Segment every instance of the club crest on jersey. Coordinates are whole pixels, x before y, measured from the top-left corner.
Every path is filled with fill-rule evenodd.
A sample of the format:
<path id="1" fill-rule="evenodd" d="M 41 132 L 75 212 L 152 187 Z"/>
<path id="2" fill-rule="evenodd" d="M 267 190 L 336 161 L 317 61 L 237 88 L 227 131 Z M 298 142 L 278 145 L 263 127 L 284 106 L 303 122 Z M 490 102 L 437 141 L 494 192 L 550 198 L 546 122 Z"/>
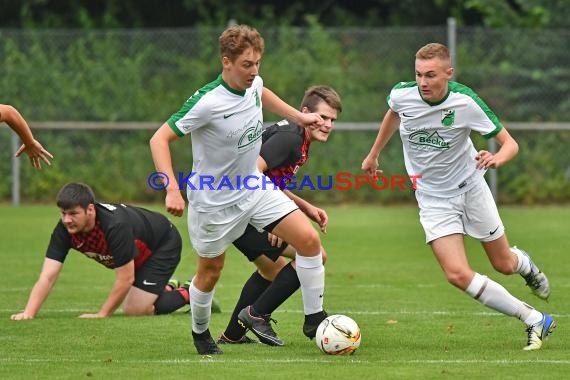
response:
<path id="1" fill-rule="evenodd" d="M 446 127 L 450 127 L 454 124 L 455 118 L 455 110 L 451 110 L 447 109 L 441 111 L 441 121 L 442 125 Z"/>

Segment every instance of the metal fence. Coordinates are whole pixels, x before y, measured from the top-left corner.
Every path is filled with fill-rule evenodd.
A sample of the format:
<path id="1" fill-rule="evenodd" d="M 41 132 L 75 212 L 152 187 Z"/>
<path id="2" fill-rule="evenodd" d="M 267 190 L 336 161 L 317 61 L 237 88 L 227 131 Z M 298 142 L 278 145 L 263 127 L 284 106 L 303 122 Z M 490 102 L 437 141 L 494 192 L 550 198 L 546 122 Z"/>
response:
<path id="1" fill-rule="evenodd" d="M 386 94 L 396 82 L 413 79 L 413 55 L 425 43 L 436 41 L 445 42 L 451 47 L 457 80 L 470 86 L 506 121 L 570 121 L 570 48 L 570 30 L 496 29 L 457 27 L 451 18 L 448 25 L 430 27 L 380 28 L 277 28 L 262 30 L 267 46 L 261 73 L 271 87 L 286 99 L 296 102 L 306 86 L 316 82 L 325 82 L 334 86 L 342 95 L 346 105 L 345 120 L 360 122 L 375 121 L 381 113 Z M 0 30 L 0 75 L 1 101 L 17 104 L 32 121 L 71 120 L 102 121 L 138 121 L 161 120 L 172 111 L 173 104 L 179 104 L 197 88 L 213 79 L 220 71 L 217 40 L 221 30 L 216 28 L 186 28 L 182 29 L 96 30 Z"/>
<path id="2" fill-rule="evenodd" d="M 113 131 L 125 130 L 129 131 L 142 130 L 155 130 L 157 127 L 157 123 L 151 122 L 125 122 L 121 123 L 87 122 L 80 123 L 74 122 L 40 122 L 34 124 L 34 129 L 39 130 L 84 130 Z M 21 199 L 21 168 L 20 160 L 14 157 L 16 151 L 19 147 L 21 143 L 17 135 L 13 132 L 11 140 L 12 162 L 11 166 L 12 202 L 13 206 L 19 206 Z M 542 132 L 555 131 L 565 131 L 570 132 L 570 123 L 515 123 L 508 123 L 508 129 L 512 131 L 538 131 Z M 334 128 L 340 131 L 373 131 L 378 130 L 379 123 L 358 123 L 338 122 Z M 489 170 L 487 177 L 489 185 L 495 199 L 498 200 L 498 194 L 499 190 L 498 181 L 498 170 Z M 488 141 L 488 150 L 494 153 L 497 149 L 495 140 L 492 139 Z M 570 160 L 564 159 L 567 164 L 566 170 L 570 176 Z M 366 152 L 358 152 L 358 154 L 363 156 Z"/>
<path id="3" fill-rule="evenodd" d="M 385 96 L 396 81 L 413 80 L 413 54 L 425 43 L 436 41 L 447 43 L 451 50 L 457 80 L 470 86 L 495 110 L 509 129 L 567 130 L 570 119 L 570 48 L 570 30 L 519 30 L 458 27 L 451 18 L 447 25 L 416 28 L 276 28 L 261 31 L 267 44 L 261 73 L 275 91 L 290 102 L 297 102 L 302 91 L 310 84 L 325 83 L 333 85 L 343 97 L 344 109 L 339 129 L 376 129 L 381 116 L 386 109 Z M 0 87 L 2 91 L 0 102 L 17 105 L 35 129 L 70 128 L 157 128 L 157 120 L 162 122 L 198 87 L 215 77 L 219 72 L 217 41 L 221 28 L 185 28 L 181 29 L 99 30 L 0 30 Z M 12 160 L 12 203 L 19 204 L 19 160 Z M 491 173 L 491 184 L 496 193 L 496 180 Z M 12 151 L 18 143 L 12 139 Z"/>

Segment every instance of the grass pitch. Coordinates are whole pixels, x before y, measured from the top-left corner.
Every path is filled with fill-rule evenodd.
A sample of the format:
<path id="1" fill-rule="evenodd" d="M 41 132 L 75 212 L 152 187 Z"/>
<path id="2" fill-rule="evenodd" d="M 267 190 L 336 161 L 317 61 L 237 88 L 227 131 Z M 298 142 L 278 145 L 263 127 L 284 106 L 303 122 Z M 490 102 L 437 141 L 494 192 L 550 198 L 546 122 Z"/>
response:
<path id="1" fill-rule="evenodd" d="M 183 311 L 156 317 L 124 317 L 119 313 L 107 319 L 85 320 L 76 317 L 83 312 L 96 312 L 110 290 L 114 276 L 112 272 L 72 251 L 68 258 L 58 282 L 36 319 L 28 321 L 10 321 L 10 315 L 24 308 L 30 290 L 38 276 L 51 231 L 59 216 L 56 206 L 24 206 L 17 208 L 0 205 L 0 286 L 0 379 L 171 379 L 182 378 L 205 379 L 420 379 L 559 379 L 566 378 L 570 368 L 568 320 L 570 316 L 570 260 L 566 257 L 569 250 L 570 207 L 524 208 L 501 208 L 510 242 L 526 249 L 550 279 L 553 294 L 548 304 L 533 296 L 519 276 L 504 276 L 492 270 L 479 243 L 467 238 L 468 254 L 474 269 L 500 282 L 515 296 L 555 317 L 558 327 L 539 352 L 525 352 L 526 336 L 522 323 L 485 308 L 448 284 L 424 240 L 415 207 L 386 207 L 364 206 L 328 207 L 330 226 L 322 241 L 329 254 L 326 276 L 325 306 L 328 312 L 347 314 L 358 322 L 362 331 L 362 344 L 352 357 L 327 357 L 302 335 L 302 304 L 299 292 L 272 315 L 279 321 L 275 329 L 286 342 L 286 347 L 271 347 L 263 345 L 223 346 L 224 355 L 210 358 L 197 355 L 191 341 L 189 315 Z M 211 331 L 216 337 L 223 331 L 243 283 L 254 269 L 239 252 L 232 249 L 227 256 L 225 269 L 215 295 L 222 305 L 223 313 L 212 315 Z M 183 258 L 176 274 L 181 280 L 193 275 L 195 257 L 186 237 L 185 217 L 175 220 L 185 240 Z M 162 211 L 159 205 L 149 207 Z"/>

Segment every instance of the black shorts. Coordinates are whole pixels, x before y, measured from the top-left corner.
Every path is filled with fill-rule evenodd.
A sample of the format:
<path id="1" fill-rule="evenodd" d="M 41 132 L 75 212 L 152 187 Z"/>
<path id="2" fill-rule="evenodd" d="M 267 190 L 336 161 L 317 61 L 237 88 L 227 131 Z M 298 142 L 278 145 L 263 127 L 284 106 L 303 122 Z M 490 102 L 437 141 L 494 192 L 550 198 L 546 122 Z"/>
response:
<path id="1" fill-rule="evenodd" d="M 232 244 L 245 255 L 251 263 L 260 256 L 265 255 L 273 261 L 276 261 L 288 245 L 284 241 L 280 248 L 272 246 L 268 240 L 268 232 L 266 231 L 259 232 L 256 228 L 249 224 L 242 236 L 237 239 Z"/>
<path id="2" fill-rule="evenodd" d="M 161 240 L 157 248 L 153 249 L 153 253 L 135 272 L 135 280 L 133 286 L 148 292 L 159 295 L 163 292 L 165 286 L 173 274 L 181 259 L 182 241 L 180 234 L 175 226 L 171 224 L 171 229 Z"/>

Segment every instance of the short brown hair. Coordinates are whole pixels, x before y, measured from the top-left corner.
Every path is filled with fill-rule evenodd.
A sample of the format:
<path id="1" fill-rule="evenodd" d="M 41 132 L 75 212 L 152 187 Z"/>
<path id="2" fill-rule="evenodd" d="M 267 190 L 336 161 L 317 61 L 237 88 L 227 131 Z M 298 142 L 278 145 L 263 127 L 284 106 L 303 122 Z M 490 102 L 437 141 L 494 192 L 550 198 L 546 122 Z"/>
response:
<path id="1" fill-rule="evenodd" d="M 59 208 L 64 209 L 70 209 L 79 206 L 85 210 L 91 204 L 95 204 L 95 197 L 93 191 L 88 185 L 81 183 L 69 183 L 61 188 L 56 197 L 56 203 Z"/>
<path id="2" fill-rule="evenodd" d="M 301 104 L 301 108 L 306 107 L 311 112 L 315 112 L 316 109 L 319 103 L 323 101 L 331 107 L 339 112 L 342 112 L 342 105 L 340 97 L 336 91 L 332 87 L 324 85 L 319 85 L 317 86 L 313 86 L 307 89 Z"/>
<path id="3" fill-rule="evenodd" d="M 438 43 L 429 43 L 418 50 L 415 56 L 417 60 L 418 59 L 423 60 L 427 60 L 435 58 L 438 58 L 445 61 L 450 61 L 450 54 L 449 49 L 445 45 Z"/>
<path id="4" fill-rule="evenodd" d="M 235 25 L 229 27 L 220 35 L 219 39 L 220 51 L 221 57 L 227 57 L 232 62 L 248 48 L 252 48 L 257 52 L 263 54 L 264 48 L 264 40 L 256 29 L 247 25 Z"/>

